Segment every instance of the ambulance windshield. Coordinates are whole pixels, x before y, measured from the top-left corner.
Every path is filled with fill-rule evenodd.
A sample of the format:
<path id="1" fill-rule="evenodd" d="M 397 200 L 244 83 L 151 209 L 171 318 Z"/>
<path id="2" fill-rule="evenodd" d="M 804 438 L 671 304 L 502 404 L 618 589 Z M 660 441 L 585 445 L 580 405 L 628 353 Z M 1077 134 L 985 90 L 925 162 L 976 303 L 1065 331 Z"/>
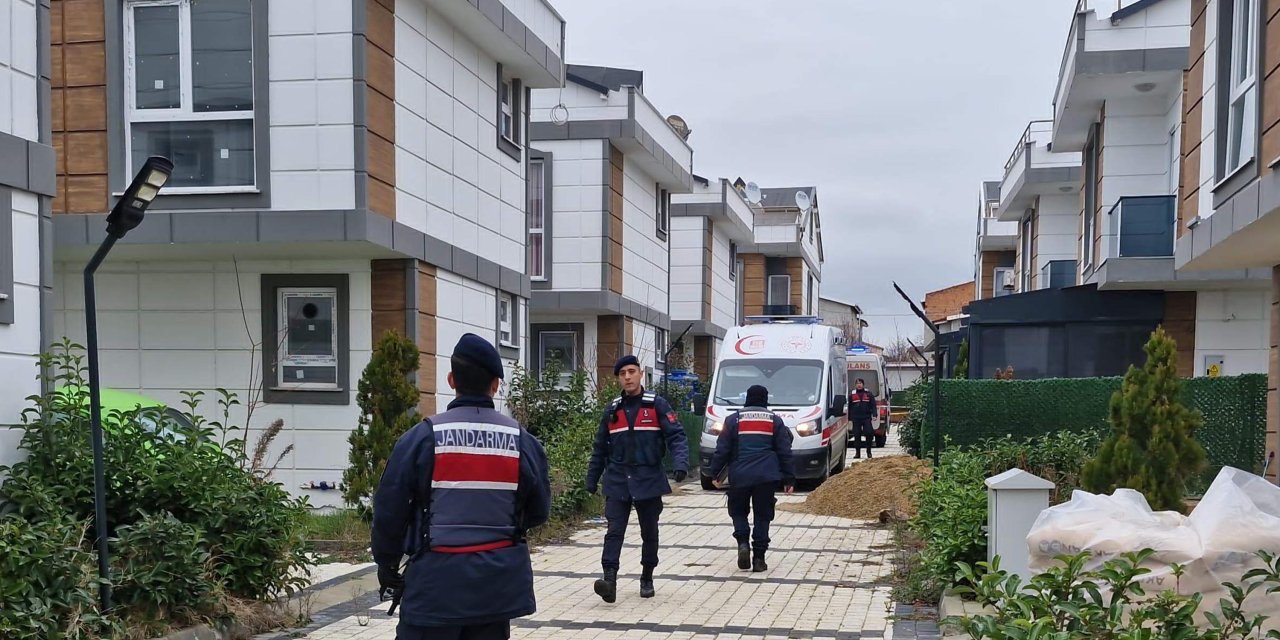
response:
<path id="1" fill-rule="evenodd" d="M 824 365 L 821 361 L 813 360 L 752 359 L 723 361 L 716 375 L 714 402 L 721 405 L 740 406 L 744 404 L 748 388 L 754 385 L 761 385 L 769 389 L 769 406 L 786 407 L 812 406 L 822 403 L 822 381 Z"/>

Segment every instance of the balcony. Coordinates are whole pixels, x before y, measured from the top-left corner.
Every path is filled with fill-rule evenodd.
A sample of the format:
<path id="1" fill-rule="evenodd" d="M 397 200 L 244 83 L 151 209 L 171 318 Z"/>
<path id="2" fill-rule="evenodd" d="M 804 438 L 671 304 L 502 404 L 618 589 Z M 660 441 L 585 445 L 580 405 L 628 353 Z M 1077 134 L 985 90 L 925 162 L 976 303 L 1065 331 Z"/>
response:
<path id="1" fill-rule="evenodd" d="M 1087 280 L 1103 290 L 1140 289 L 1190 290 L 1221 287 L 1245 288 L 1266 286 L 1269 282 L 1269 269 L 1251 269 L 1198 271 L 1176 269 L 1174 256 L 1175 250 L 1176 199 L 1174 195 L 1123 197 L 1108 213 L 1107 232 L 1103 239 L 1103 251 L 1106 259 Z"/>
<path id="2" fill-rule="evenodd" d="M 1052 148 L 1053 121 L 1038 120 L 1030 122 L 1016 143 L 1004 167 L 1004 175 L 1000 189 L 1001 199 L 997 211 L 998 220 L 1008 222 L 1016 222 L 1022 218 L 1026 209 L 1032 206 L 1036 197 L 1044 195 L 1061 195 L 1078 191 L 1082 179 L 1081 156 L 1080 152 L 1068 153 L 1056 153 Z"/>
<path id="3" fill-rule="evenodd" d="M 990 216 L 983 216 L 979 221 L 979 227 L 978 248 L 980 252 L 991 251 L 1012 251 L 1017 249 L 1018 222 L 1006 222 Z"/>
<path id="4" fill-rule="evenodd" d="M 1190 38 L 1191 0 L 1078 0 L 1063 53 L 1054 100 L 1054 130 L 1052 138 L 1055 149 L 1065 152 L 1082 150 L 1105 100 L 1172 95 L 1181 91 L 1183 70 L 1187 67 Z"/>
<path id="5" fill-rule="evenodd" d="M 1176 196 L 1162 196 L 1122 197 L 1108 213 L 1109 227 L 1109 258 L 1172 258 L 1174 246 L 1174 232 L 1176 221 L 1175 208 Z"/>
<path id="6" fill-rule="evenodd" d="M 1047 263 L 1041 270 L 1040 278 L 1041 288 L 1059 289 L 1075 286 L 1077 271 L 1077 260 L 1055 260 Z"/>
<path id="7" fill-rule="evenodd" d="M 552 88 L 561 86 L 563 65 L 564 20 L 548 0 L 458 0 L 450 2 L 429 3 L 446 17 L 449 22 L 521 78 L 525 85 L 532 88 Z"/>

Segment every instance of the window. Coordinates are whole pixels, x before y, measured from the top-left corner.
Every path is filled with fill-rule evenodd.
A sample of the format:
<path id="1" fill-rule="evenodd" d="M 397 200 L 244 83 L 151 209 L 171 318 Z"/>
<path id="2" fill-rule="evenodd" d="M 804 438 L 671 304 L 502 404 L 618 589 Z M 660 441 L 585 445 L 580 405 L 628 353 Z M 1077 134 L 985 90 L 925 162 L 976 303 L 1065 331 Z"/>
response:
<path id="1" fill-rule="evenodd" d="M 513 296 L 505 293 L 499 293 L 498 302 L 498 341 L 501 346 L 517 348 L 517 336 L 515 328 L 516 304 Z"/>
<path id="2" fill-rule="evenodd" d="M 349 350 L 347 275 L 292 274 L 288 275 L 263 275 L 261 279 L 263 314 L 264 357 L 263 361 L 264 401 L 271 403 L 302 404 L 347 404 Z"/>
<path id="3" fill-rule="evenodd" d="M 669 213 L 670 195 L 668 191 L 661 188 L 660 184 L 655 186 L 656 206 L 655 218 L 657 234 L 660 239 L 665 240 L 669 229 Z"/>
<path id="4" fill-rule="evenodd" d="M 768 300 L 767 304 L 771 306 L 780 305 L 790 305 L 790 292 L 791 280 L 789 275 L 770 275 L 768 278 Z"/>
<path id="5" fill-rule="evenodd" d="M 1022 293 L 1032 290 L 1031 283 L 1032 274 L 1034 267 L 1032 260 L 1032 218 L 1029 216 L 1022 220 L 1021 245 L 1022 245 L 1021 256 L 1022 266 L 1021 289 Z"/>
<path id="6" fill-rule="evenodd" d="M 812 275 L 807 276 L 807 289 L 806 300 L 807 312 L 810 316 L 814 314 L 815 296 L 814 289 L 815 281 Z"/>
<path id="7" fill-rule="evenodd" d="M 542 159 L 530 160 L 528 171 L 528 203 L 527 207 L 528 225 L 528 256 L 529 261 L 528 274 L 534 280 L 546 281 L 546 257 L 545 253 L 546 215 L 545 161 Z"/>
<path id="8" fill-rule="evenodd" d="M 1085 148 L 1083 156 L 1084 166 L 1084 197 L 1081 245 L 1081 260 L 1084 268 L 1088 270 L 1092 265 L 1094 249 L 1095 221 L 1097 213 L 1098 149 L 1097 140 L 1097 126 L 1095 125 Z"/>
<path id="9" fill-rule="evenodd" d="M 125 100 L 128 123 L 126 143 L 131 165 L 128 176 L 150 155 L 163 155 L 174 161 L 175 168 L 165 192 L 226 192 L 255 190 L 254 96 L 251 0 L 150 0 L 130 2 L 125 7 Z"/>
<path id="10" fill-rule="evenodd" d="M 730 280 L 736 279 L 737 271 L 737 248 L 736 243 L 730 241 L 729 248 L 729 276 Z"/>
<path id="11" fill-rule="evenodd" d="M 659 328 L 655 330 L 655 359 L 659 368 L 665 369 L 665 365 L 667 346 L 667 331 L 663 329 Z"/>
<path id="12" fill-rule="evenodd" d="M 570 382 L 578 361 L 577 348 L 577 335 L 571 331 L 544 331 L 539 334 L 539 371 L 545 371 L 551 366 L 556 366 L 559 372 L 560 381 L 562 386 L 567 386 Z"/>
<path id="13" fill-rule="evenodd" d="M 1229 49 L 1228 120 L 1228 131 L 1226 155 L 1226 174 L 1232 173 L 1253 159 L 1256 140 L 1257 100 L 1257 51 L 1256 34 L 1258 19 L 1258 0 L 1233 0 Z"/>
<path id="14" fill-rule="evenodd" d="M 524 111 L 522 101 L 524 91 L 521 82 L 517 79 L 505 76 L 502 65 L 498 65 L 498 81 L 497 112 L 496 116 L 498 145 L 508 156 L 517 161 L 521 159 L 521 147 L 523 143 L 523 123 Z"/>
<path id="15" fill-rule="evenodd" d="M 14 246 L 13 237 L 13 226 L 14 218 L 18 215 L 13 211 L 12 202 L 12 190 L 0 186 L 0 247 L 4 247 L 6 256 L 0 259 L 0 325 L 10 325 L 15 323 L 14 294 L 15 279 L 14 268 L 14 260 L 10 252 Z"/>
<path id="16" fill-rule="evenodd" d="M 1181 161 L 1180 160 L 1180 127 L 1175 125 L 1171 130 L 1169 136 L 1168 183 L 1169 193 L 1176 196 L 1179 194 Z"/>

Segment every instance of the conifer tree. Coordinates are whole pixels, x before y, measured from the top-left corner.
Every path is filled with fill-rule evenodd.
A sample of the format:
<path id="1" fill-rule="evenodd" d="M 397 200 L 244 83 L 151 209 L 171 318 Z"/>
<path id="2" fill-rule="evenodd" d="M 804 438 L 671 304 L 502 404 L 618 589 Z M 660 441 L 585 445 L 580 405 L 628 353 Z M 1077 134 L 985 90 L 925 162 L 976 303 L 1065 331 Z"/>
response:
<path id="1" fill-rule="evenodd" d="M 342 486 L 344 501 L 367 516 L 371 515 L 371 501 L 394 445 L 400 436 L 420 420 L 416 409 L 420 395 L 409 376 L 419 368 L 419 351 L 413 341 L 393 331 L 387 331 L 377 344 L 358 384 L 357 403 L 361 412 L 357 428 L 350 436 L 349 468 L 344 472 Z"/>
<path id="2" fill-rule="evenodd" d="M 1084 489 L 1096 493 L 1110 493 L 1118 488 L 1129 488 L 1141 492 L 1154 510 L 1185 511 L 1184 497 L 1187 479 L 1203 469 L 1206 463 L 1205 450 L 1194 438 L 1195 431 L 1203 425 L 1203 418 L 1198 411 L 1188 408 L 1181 400 L 1182 382 L 1177 373 L 1176 342 L 1158 327 L 1144 348 L 1148 360 L 1142 368 L 1131 366 L 1118 391 L 1114 393 L 1110 402 L 1111 434 L 1102 445 L 1096 457 L 1085 466 L 1082 476 Z"/>

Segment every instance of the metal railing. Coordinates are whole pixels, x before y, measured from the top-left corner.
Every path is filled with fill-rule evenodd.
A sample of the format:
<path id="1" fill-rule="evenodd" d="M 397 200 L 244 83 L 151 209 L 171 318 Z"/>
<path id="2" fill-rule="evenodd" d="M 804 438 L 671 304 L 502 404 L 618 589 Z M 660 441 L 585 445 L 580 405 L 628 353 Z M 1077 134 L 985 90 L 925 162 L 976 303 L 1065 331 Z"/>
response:
<path id="1" fill-rule="evenodd" d="M 1173 255 L 1175 231 L 1176 197 L 1172 195 L 1136 196 L 1122 197 L 1108 212 L 1110 228 L 1109 234 L 1112 238 L 1110 257 L 1128 258 L 1133 257 L 1169 257 Z"/>
<path id="2" fill-rule="evenodd" d="M 1041 125 L 1048 124 L 1051 130 L 1053 124 L 1053 120 L 1033 120 L 1027 126 L 1016 144 L 1004 166 L 1004 175 L 1006 179 L 1009 175 L 1019 156 L 1025 154 L 1028 146 L 1034 142 L 1033 134 L 1036 130 L 1036 125 Z"/>

